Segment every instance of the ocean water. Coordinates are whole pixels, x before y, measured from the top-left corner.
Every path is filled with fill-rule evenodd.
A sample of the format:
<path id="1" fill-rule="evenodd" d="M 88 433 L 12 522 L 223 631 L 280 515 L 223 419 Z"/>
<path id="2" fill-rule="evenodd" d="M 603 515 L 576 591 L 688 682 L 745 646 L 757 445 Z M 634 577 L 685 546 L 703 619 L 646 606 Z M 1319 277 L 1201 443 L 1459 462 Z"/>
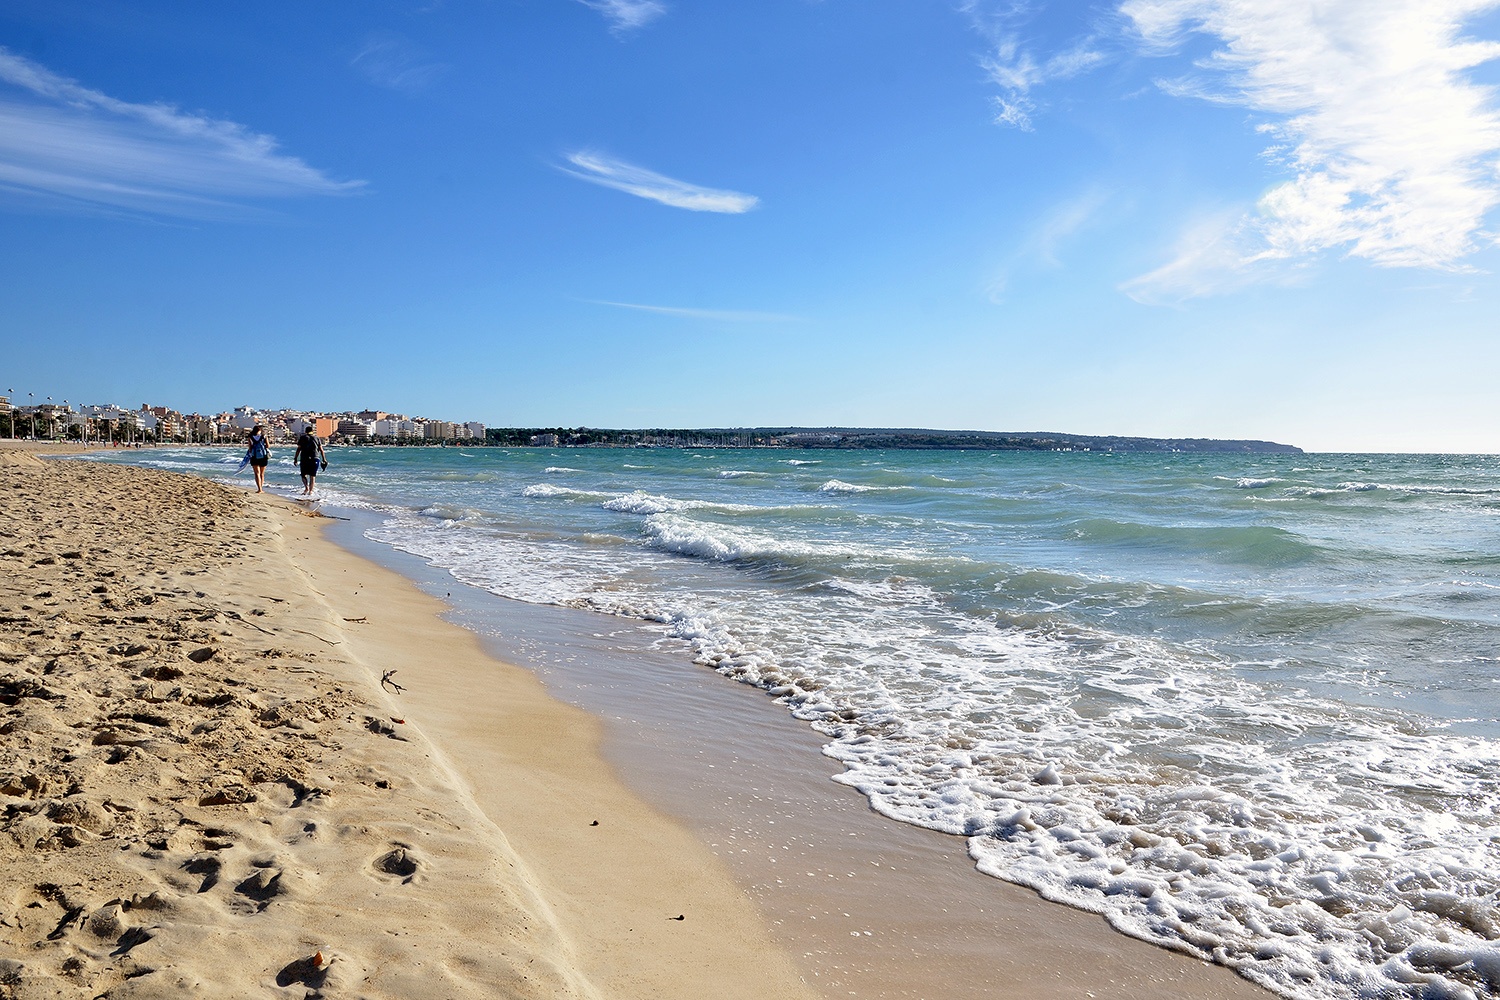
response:
<path id="1" fill-rule="evenodd" d="M 1047 453 L 333 448 L 321 491 L 326 511 L 345 505 L 373 512 L 368 538 L 421 557 L 462 582 L 514 600 L 567 606 L 653 622 L 664 644 L 734 680 L 766 688 L 823 737 L 836 774 L 890 818 L 964 836 L 979 870 L 1105 917 L 1122 932 L 1222 963 L 1288 997 L 1469 997 L 1500 996 L 1500 458 L 1484 456 L 1182 455 Z M 105 456 L 231 480 L 238 453 L 184 449 Z M 292 488 L 295 472 L 283 461 L 270 476 Z"/>

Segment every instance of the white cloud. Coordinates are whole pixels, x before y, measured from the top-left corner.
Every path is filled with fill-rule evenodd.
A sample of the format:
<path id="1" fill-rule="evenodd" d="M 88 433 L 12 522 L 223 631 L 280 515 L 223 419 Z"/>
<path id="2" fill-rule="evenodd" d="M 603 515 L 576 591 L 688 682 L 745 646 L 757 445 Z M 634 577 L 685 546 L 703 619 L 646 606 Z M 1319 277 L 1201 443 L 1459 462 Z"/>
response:
<path id="1" fill-rule="evenodd" d="M 1104 62 L 1106 58 L 1092 35 L 1075 42 L 1065 50 L 1039 61 L 1025 45 L 1018 25 L 1031 17 L 1037 5 L 1019 0 L 998 3 L 993 0 L 965 0 L 959 8 L 974 29 L 984 36 L 993 50 L 981 59 L 981 66 L 1003 93 L 992 99 L 996 111 L 994 122 L 1027 131 L 1033 131 L 1032 115 L 1038 110 L 1037 102 L 1029 96 L 1033 89 L 1050 82 L 1072 78 Z"/>
<path id="2" fill-rule="evenodd" d="M 791 315 L 753 311 L 726 310 L 663 306 L 603 300 L 589 300 L 594 304 L 694 319 L 731 322 L 802 322 L 803 318 Z"/>
<path id="3" fill-rule="evenodd" d="M 1219 239 L 1181 250 L 1174 262 L 1129 284 L 1139 293 L 1147 287 L 1214 290 L 1214 271 L 1232 283 L 1264 262 L 1293 261 L 1337 249 L 1379 265 L 1463 270 L 1465 258 L 1494 239 L 1485 229 L 1485 218 L 1500 202 L 1500 120 L 1493 89 L 1471 81 L 1466 72 L 1500 55 L 1500 44 L 1465 37 L 1464 24 L 1479 13 L 1500 7 L 1500 0 L 1127 0 L 1119 10 L 1132 22 L 1150 53 L 1173 53 L 1190 34 L 1210 35 L 1223 46 L 1198 64 L 1196 75 L 1162 84 L 1167 92 L 1246 107 L 1267 117 L 1260 129 L 1268 138 L 1266 156 L 1289 167 L 1293 175 L 1266 192 L 1253 211 L 1229 221 Z"/>
<path id="4" fill-rule="evenodd" d="M 665 14 L 667 10 L 666 6 L 656 0 L 578 0 L 583 4 L 602 13 L 610 23 L 612 30 L 618 33 L 637 29 Z"/>
<path id="5" fill-rule="evenodd" d="M 206 218 L 249 214 L 242 200 L 316 194 L 342 194 L 356 189 L 364 183 L 336 181 L 297 158 L 278 152 L 275 140 L 233 123 L 184 112 L 170 105 L 128 103 L 84 87 L 0 47 L 0 187 L 14 194 L 71 206 L 105 207 L 139 213 Z"/>
<path id="6" fill-rule="evenodd" d="M 1036 109 L 1034 102 L 1027 98 L 1019 96 L 1009 100 L 1001 97 L 991 98 L 995 111 L 993 119 L 995 124 L 1007 125 L 1025 131 L 1034 131 L 1031 115 Z"/>
<path id="7" fill-rule="evenodd" d="M 577 169 L 560 168 L 571 176 L 599 185 L 612 188 L 674 207 L 690 210 L 730 214 L 740 214 L 753 209 L 760 201 L 754 196 L 732 191 L 708 188 L 677 180 L 644 168 L 592 152 L 577 152 L 567 155 L 567 161 Z"/>

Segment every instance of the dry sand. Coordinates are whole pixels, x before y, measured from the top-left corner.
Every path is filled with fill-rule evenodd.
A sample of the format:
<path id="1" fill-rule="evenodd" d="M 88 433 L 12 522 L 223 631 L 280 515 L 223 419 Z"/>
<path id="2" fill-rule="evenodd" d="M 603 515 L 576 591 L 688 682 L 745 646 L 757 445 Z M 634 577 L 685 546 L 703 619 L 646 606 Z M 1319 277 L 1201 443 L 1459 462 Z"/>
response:
<path id="1" fill-rule="evenodd" d="M 152 470 L 41 460 L 9 448 L 0 451 L 0 891 L 0 997 L 685 997 L 703 992 L 746 997 L 812 997 L 787 956 L 768 941 L 757 912 L 705 848 L 623 790 L 597 755 L 598 727 L 586 714 L 549 699 L 527 673 L 488 660 L 471 635 L 436 618 L 437 604 L 412 589 L 366 589 L 362 563 L 314 537 L 315 522 L 294 505 Z M 445 757 L 423 729 L 465 729 L 496 754 L 480 760 Z M 321 550 L 326 560 L 288 559 L 288 545 Z M 470 705 L 473 685 L 499 695 Z M 405 692 L 380 685 L 389 669 Z"/>

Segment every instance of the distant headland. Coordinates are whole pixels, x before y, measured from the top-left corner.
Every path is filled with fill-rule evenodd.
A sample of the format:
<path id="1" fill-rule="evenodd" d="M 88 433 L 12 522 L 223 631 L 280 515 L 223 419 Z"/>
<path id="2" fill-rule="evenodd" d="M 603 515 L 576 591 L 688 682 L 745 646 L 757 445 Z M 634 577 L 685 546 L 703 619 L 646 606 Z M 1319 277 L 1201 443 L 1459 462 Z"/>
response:
<path id="1" fill-rule="evenodd" d="M 487 443 L 508 446 L 585 447 L 652 447 L 961 450 L 1144 452 L 1161 453 L 1247 453 L 1302 454 L 1300 447 L 1268 441 L 1083 435 L 1048 432 L 1006 432 L 910 428 L 780 427 L 687 429 L 512 428 L 486 428 Z"/>

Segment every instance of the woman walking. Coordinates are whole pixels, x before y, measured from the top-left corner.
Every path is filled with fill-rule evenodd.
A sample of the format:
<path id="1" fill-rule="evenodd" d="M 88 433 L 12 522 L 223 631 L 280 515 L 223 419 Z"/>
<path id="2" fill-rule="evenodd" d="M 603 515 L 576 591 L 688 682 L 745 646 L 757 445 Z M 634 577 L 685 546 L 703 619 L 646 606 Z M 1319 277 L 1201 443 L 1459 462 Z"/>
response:
<path id="1" fill-rule="evenodd" d="M 266 470 L 270 457 L 269 443 L 265 435 L 262 424 L 256 423 L 247 439 L 247 448 L 246 459 L 254 471 L 257 493 L 264 493 L 264 486 Z"/>

